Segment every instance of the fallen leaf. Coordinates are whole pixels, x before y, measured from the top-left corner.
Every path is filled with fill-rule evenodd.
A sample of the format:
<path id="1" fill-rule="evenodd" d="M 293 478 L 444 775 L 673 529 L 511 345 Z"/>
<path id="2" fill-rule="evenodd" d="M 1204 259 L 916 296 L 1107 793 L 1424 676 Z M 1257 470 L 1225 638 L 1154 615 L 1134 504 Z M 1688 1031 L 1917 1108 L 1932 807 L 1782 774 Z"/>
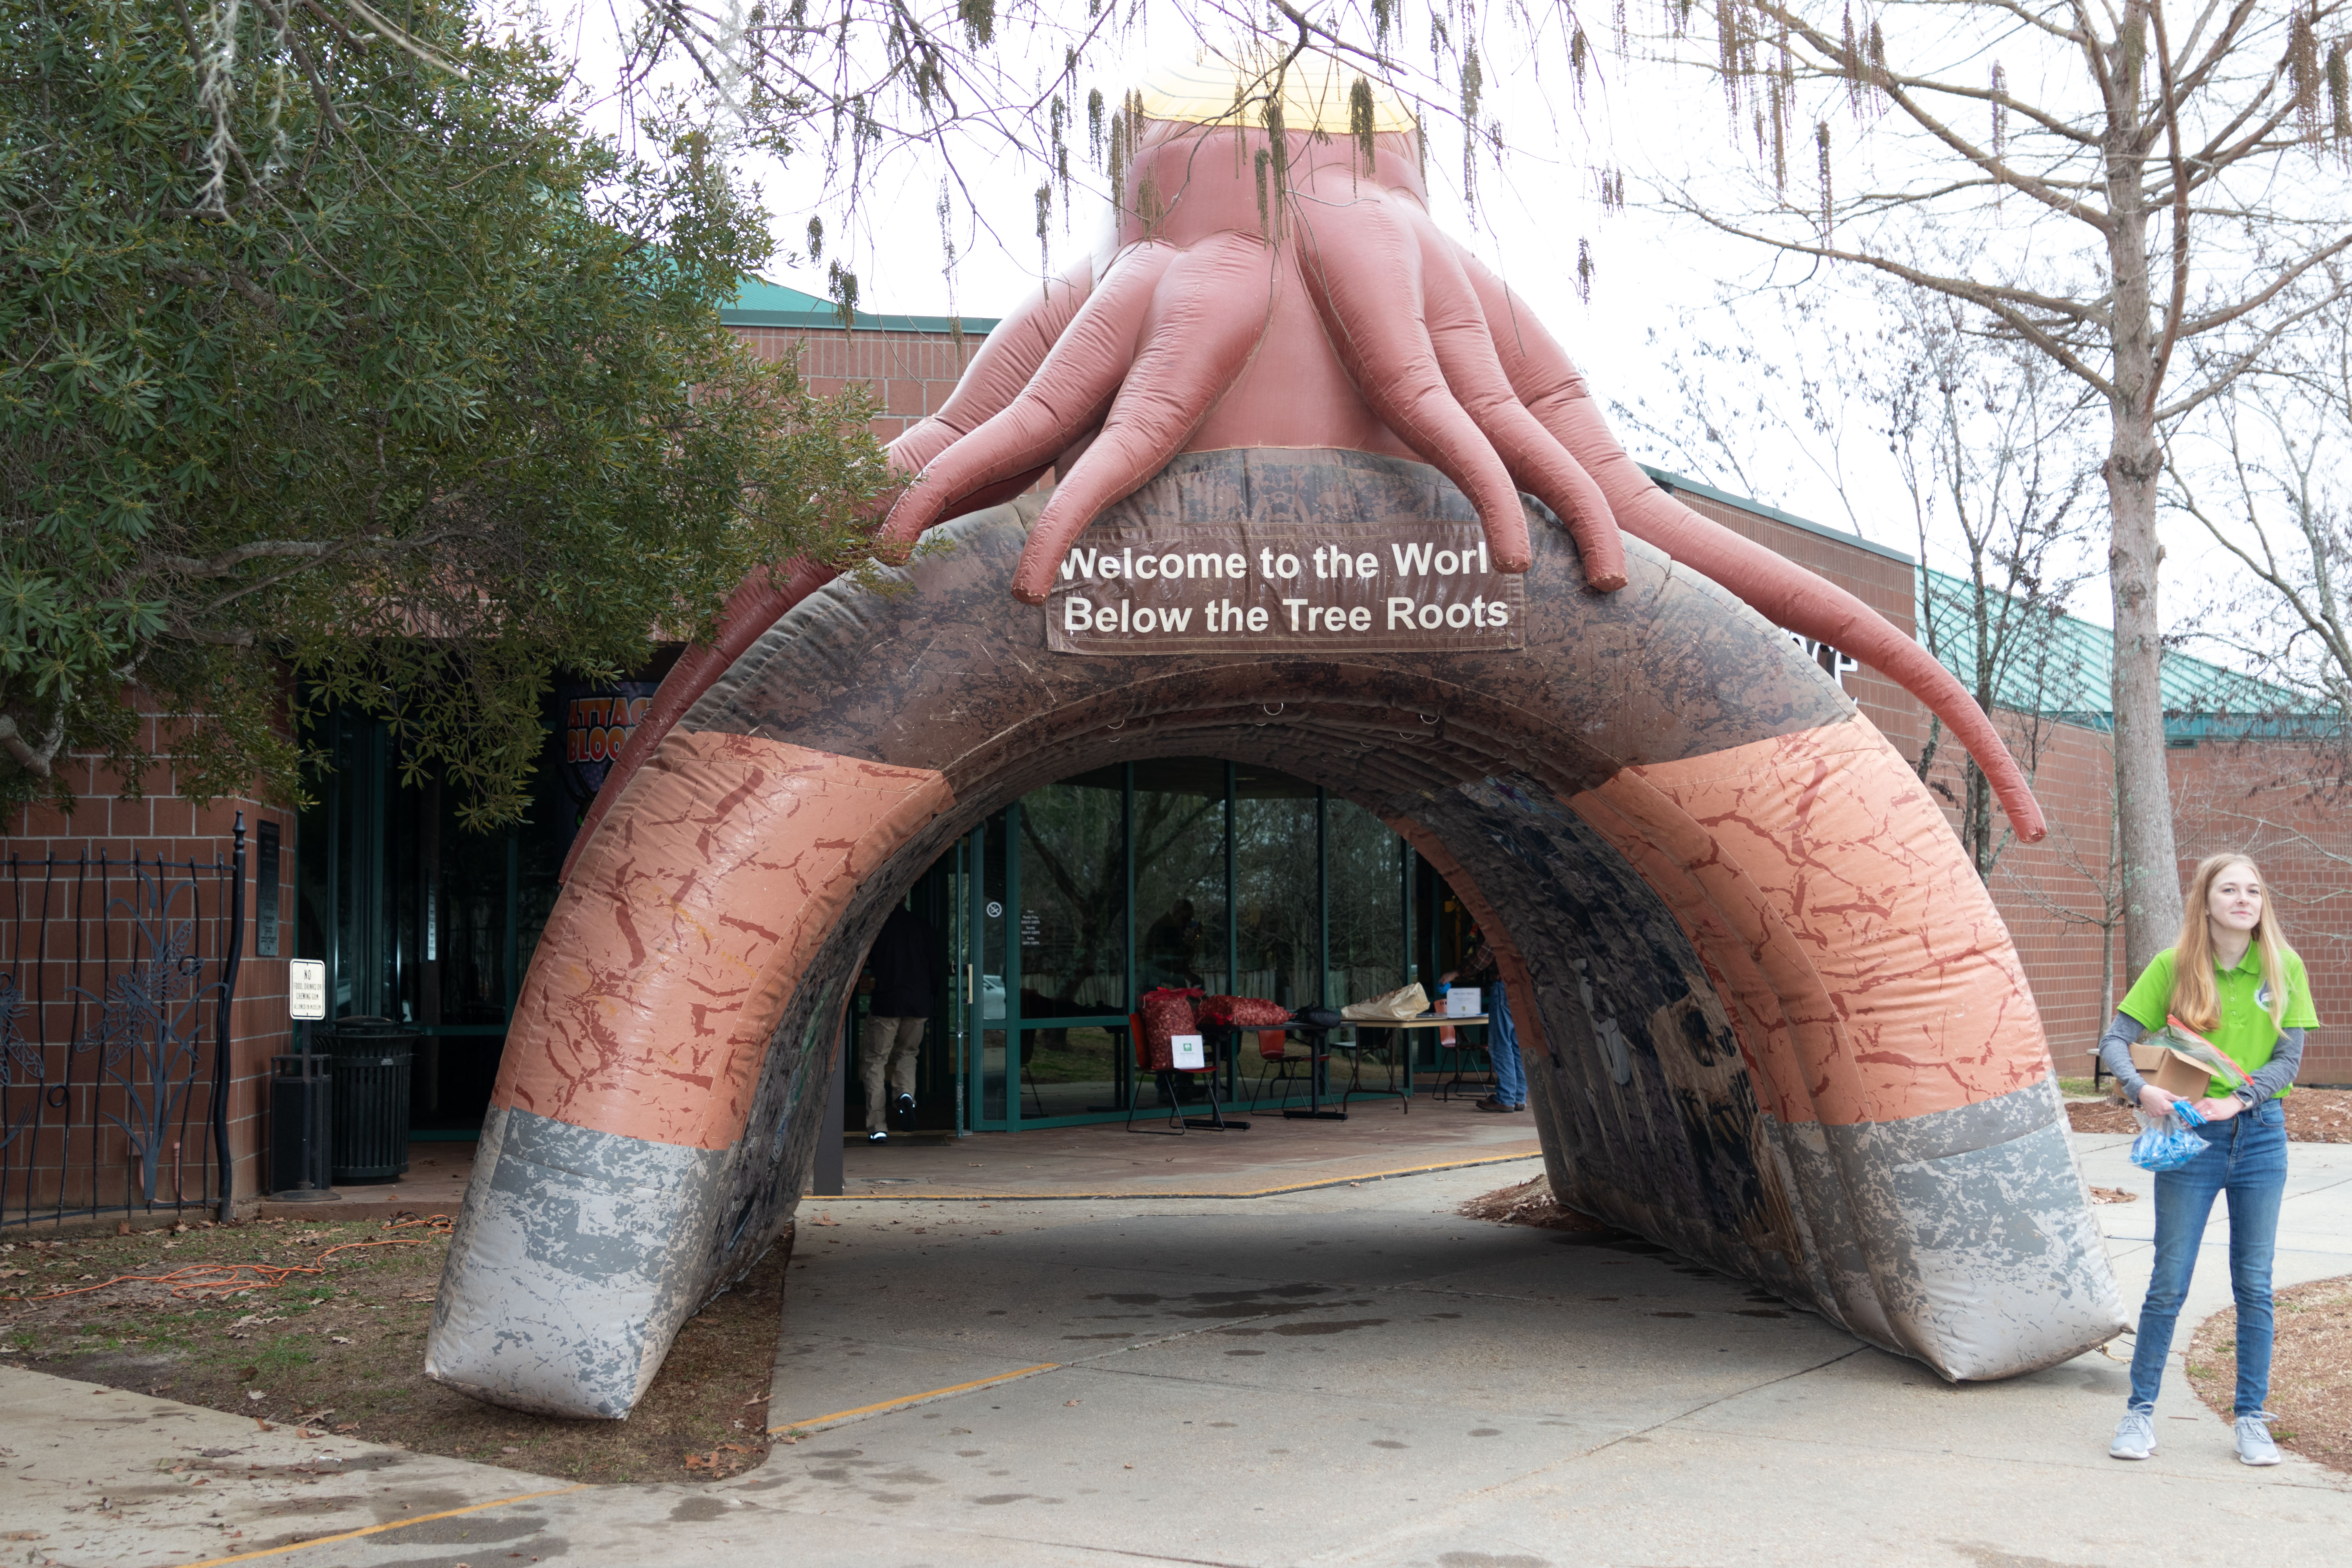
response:
<path id="1" fill-rule="evenodd" d="M 1066 1406 L 1075 1406 L 1080 1405 L 1081 1401 L 1077 1399 L 1072 1399 L 1066 1402 Z"/>
<path id="2" fill-rule="evenodd" d="M 348 1336 L 331 1334 L 328 1336 L 332 1343 L 346 1345 L 352 1344 L 353 1341 Z"/>
<path id="3" fill-rule="evenodd" d="M 0 1279 L 10 1278 L 19 1278 L 27 1276 L 30 1270 L 20 1268 L 0 1268 Z"/>
<path id="4" fill-rule="evenodd" d="M 340 1433 L 345 1433 L 358 1431 L 360 1423 L 353 1422 L 336 1426 L 334 1430 Z"/>
<path id="5" fill-rule="evenodd" d="M 520 1447 L 510 1445 L 502 1447 L 500 1451 L 505 1454 L 516 1454 L 520 1452 Z"/>
<path id="6" fill-rule="evenodd" d="M 254 1417 L 257 1429 L 263 1432 L 268 1432 L 275 1430 L 271 1424 L 257 1415 Z"/>
<path id="7" fill-rule="evenodd" d="M 250 1388 L 247 1393 L 247 1397 L 251 1401 L 258 1402 L 268 1397 L 266 1392 Z"/>
<path id="8" fill-rule="evenodd" d="M 837 1226 L 840 1223 L 834 1219 L 828 1214 L 817 1217 L 811 1221 L 812 1226 Z"/>

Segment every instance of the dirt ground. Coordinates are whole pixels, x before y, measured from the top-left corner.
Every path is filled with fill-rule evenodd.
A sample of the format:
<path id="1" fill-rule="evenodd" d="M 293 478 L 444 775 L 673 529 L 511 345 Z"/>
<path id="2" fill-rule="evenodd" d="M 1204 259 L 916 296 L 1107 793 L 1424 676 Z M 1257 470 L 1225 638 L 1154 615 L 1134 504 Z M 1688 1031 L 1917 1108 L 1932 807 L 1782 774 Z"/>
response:
<path id="1" fill-rule="evenodd" d="M 2352 1278 L 2337 1278 L 2284 1289 L 2275 1294 L 2275 1334 L 2269 1408 L 2277 1415 L 2272 1433 L 2280 1445 L 2336 1470 L 2352 1473 Z M 2233 1308 L 2207 1320 L 2193 1338 L 2187 1358 L 2190 1382 L 2208 1405 L 2227 1421 L 2233 1415 L 2236 1313 Z"/>
<path id="2" fill-rule="evenodd" d="M 767 1453 L 766 1410 L 791 1242 L 779 1244 L 743 1281 L 688 1322 L 636 1411 L 625 1422 L 576 1422 L 521 1415 L 478 1404 L 423 1377 L 424 1340 L 446 1251 L 446 1234 L 427 1219 L 414 1223 L 269 1221 L 133 1230 L 129 1225 L 0 1239 L 0 1362 L 252 1416 L 259 1423 L 341 1435 L 585 1482 L 628 1481 L 727 1475 L 758 1463 Z M 233 1290 L 205 1288 L 208 1279 L 243 1286 Z"/>
<path id="3" fill-rule="evenodd" d="M 2290 1142 L 2352 1142 L 2352 1090 L 2304 1088 L 2298 1088 L 2284 1100 L 2286 1127 Z M 2066 1108 L 2073 1131 L 2090 1133 L 2136 1133 L 2141 1129 L 2129 1109 L 2110 1100 L 2068 1101 Z"/>

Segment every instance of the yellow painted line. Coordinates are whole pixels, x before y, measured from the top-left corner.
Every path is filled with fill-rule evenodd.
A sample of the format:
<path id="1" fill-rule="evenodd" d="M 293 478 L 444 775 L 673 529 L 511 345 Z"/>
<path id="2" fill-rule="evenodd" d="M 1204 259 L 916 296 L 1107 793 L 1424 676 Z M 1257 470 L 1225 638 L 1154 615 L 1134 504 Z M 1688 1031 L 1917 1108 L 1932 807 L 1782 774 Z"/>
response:
<path id="1" fill-rule="evenodd" d="M 337 1543 L 430 1521 L 470 1514 L 520 1502 L 587 1489 L 587 1482 L 576 1485 L 532 1492 L 403 1520 L 394 1521 L 317 1538 L 186 1564 L 183 1568 L 213 1568 L 278 1555 L 321 1545 Z"/>
<path id="2" fill-rule="evenodd" d="M 979 1389 L 1056 1369 L 1064 1363 L 1040 1363 L 1015 1371 L 785 1424 L 767 1428 L 770 1435 L 809 1429 L 864 1415 L 886 1412 L 951 1394 Z M 193 1568 L 207 1568 L 200 1563 Z"/>
<path id="3" fill-rule="evenodd" d="M 1541 1158 L 1539 1151 L 1328 1177 L 1310 1182 L 1247 1190 L 1165 1190 L 1066 1192 L 889 1192 L 829 1195 L 803 1194 L 803 1205 L 865 1201 L 980 1201 L 993 1202 L 1097 1200 L 1245 1199 L 1284 1194 L 1437 1172 L 1470 1168 Z"/>

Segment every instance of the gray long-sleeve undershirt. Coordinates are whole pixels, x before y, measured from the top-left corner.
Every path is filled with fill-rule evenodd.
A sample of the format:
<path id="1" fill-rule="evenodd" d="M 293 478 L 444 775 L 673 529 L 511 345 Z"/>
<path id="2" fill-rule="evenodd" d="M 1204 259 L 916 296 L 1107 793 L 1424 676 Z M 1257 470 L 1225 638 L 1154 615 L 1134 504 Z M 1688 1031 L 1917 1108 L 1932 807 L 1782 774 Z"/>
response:
<path id="1" fill-rule="evenodd" d="M 2232 1091 L 2250 1107 L 2256 1106 L 2282 1093 L 2298 1073 L 2305 1033 L 2300 1026 L 2283 1029 L 2271 1060 L 2252 1076 L 2248 1088 Z M 2118 1011 L 2100 1039 L 2099 1055 L 2108 1072 L 2116 1078 L 2129 1099 L 2136 1104 L 2146 1083 L 2131 1060 L 2129 1047 L 2146 1037 L 2147 1029 L 2137 1020 Z"/>

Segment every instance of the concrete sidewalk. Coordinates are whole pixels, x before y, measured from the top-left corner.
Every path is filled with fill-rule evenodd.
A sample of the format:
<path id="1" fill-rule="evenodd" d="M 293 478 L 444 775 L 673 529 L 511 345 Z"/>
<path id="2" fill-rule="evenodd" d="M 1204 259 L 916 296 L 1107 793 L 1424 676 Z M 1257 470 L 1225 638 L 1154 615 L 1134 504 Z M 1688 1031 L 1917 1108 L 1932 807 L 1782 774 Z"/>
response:
<path id="1" fill-rule="evenodd" d="M 183 1564 L 243 1560 L 327 1568 L 487 1568 L 539 1559 L 583 1563 L 1099 1564 L 1123 1561 L 1510 1568 L 1625 1563 L 2336 1564 L 2352 1538 L 2352 1484 L 2298 1459 L 2264 1472 L 2236 1464 L 2226 1430 L 2174 1378 L 2159 1413 L 2160 1458 L 2135 1466 L 2105 1458 L 2126 1369 L 2106 1352 L 2002 1384 L 1955 1387 L 1738 1284 L 1645 1245 L 1460 1220 L 1454 1204 L 1537 1171 L 1531 1161 L 1244 1201 L 850 1203 L 802 1232 L 771 1409 L 815 1431 L 733 1482 L 560 1490 L 564 1482 L 360 1445 L 257 1434 L 252 1421 L 24 1373 L 2 1373 L 1 1563 Z M 2280 1283 L 2352 1273 L 2352 1147 L 2296 1145 L 2279 1261 Z M 2144 1278 L 2150 1203 L 2100 1207 L 2128 1291 Z M 2115 1138 L 2077 1140 L 2091 1181 L 2147 1191 Z M 2227 1301 L 2217 1226 L 2191 1315 Z M 297 1534 L 331 1539 L 257 1558 Z"/>

